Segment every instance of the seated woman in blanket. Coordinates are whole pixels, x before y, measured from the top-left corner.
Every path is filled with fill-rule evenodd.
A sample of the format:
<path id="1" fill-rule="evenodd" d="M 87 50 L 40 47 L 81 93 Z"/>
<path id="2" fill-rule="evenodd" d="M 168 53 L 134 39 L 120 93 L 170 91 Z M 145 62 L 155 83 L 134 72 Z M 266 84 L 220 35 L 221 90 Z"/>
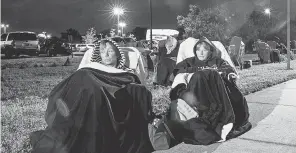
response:
<path id="1" fill-rule="evenodd" d="M 141 84 L 139 78 L 134 74 L 129 72 L 130 70 L 124 66 L 124 58 L 123 54 L 118 48 L 114 42 L 107 40 L 102 40 L 98 48 L 93 51 L 90 60 L 81 64 L 79 69 L 73 74 L 61 82 L 51 91 L 45 117 L 47 127 L 45 130 L 37 131 L 31 134 L 30 138 L 33 148 L 32 153 L 39 153 L 112 153 L 120 152 L 124 153 L 149 153 L 153 151 L 148 134 L 147 124 L 153 119 L 152 107 L 151 105 L 152 97 L 151 93 Z"/>
<path id="2" fill-rule="evenodd" d="M 135 57 L 132 59 L 127 59 L 127 62 L 125 57 L 128 56 L 128 51 L 126 50 L 119 49 L 119 46 L 115 41 L 111 40 L 103 40 L 101 41 L 104 45 L 106 42 L 107 41 L 112 42 L 113 45 L 114 43 L 114 47 L 116 50 L 120 50 L 120 53 L 122 53 L 122 58 L 125 60 L 121 60 L 119 65 L 115 66 L 116 67 L 120 69 L 124 69 L 126 71 L 133 73 L 138 76 L 138 77 L 143 85 L 144 84 L 146 80 L 147 76 L 147 72 L 146 72 L 144 67 L 142 66 L 144 65 L 143 61 L 136 59 L 134 59 Z M 95 50 L 91 49 L 87 51 L 86 51 L 83 58 L 80 63 L 79 67 L 77 68 L 79 69 L 86 65 L 87 65 L 91 62 L 96 62 L 100 63 L 102 62 L 100 56 L 98 56 L 98 50 Z M 132 69 L 126 66 L 127 63 L 131 63 L 129 62 L 132 60 L 134 60 L 133 63 L 138 62 L 137 65 L 137 67 Z M 106 66 L 106 61 L 105 64 Z M 108 61 L 107 64 L 108 66 Z M 141 62 L 143 63 L 139 63 L 140 62 Z"/>
<path id="3" fill-rule="evenodd" d="M 183 128 L 179 130 L 182 135 L 182 141 L 186 143 L 195 144 L 209 144 L 220 141 L 225 141 L 226 139 L 235 137 L 244 133 L 250 129 L 252 125 L 248 120 L 249 116 L 248 106 L 246 100 L 236 85 L 233 78 L 236 76 L 236 72 L 232 66 L 226 61 L 219 57 L 218 51 L 214 44 L 206 38 L 202 37 L 195 44 L 192 51 L 194 53 L 194 57 L 187 58 L 177 64 L 173 72 L 175 77 L 170 95 L 172 102 L 171 106 L 175 106 L 175 108 L 171 108 L 171 113 L 170 118 L 174 120 L 178 120 L 183 124 Z M 187 105 L 191 108 L 182 107 Z M 196 112 L 195 114 L 191 112 Z"/>

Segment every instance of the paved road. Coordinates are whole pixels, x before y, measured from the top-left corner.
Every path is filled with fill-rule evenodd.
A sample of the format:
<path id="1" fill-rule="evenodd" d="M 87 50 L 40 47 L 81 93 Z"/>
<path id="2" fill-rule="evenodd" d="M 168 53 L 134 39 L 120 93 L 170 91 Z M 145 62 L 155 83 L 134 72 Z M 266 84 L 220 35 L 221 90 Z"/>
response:
<path id="1" fill-rule="evenodd" d="M 218 143 L 207 146 L 202 146 L 181 144 L 172 148 L 169 150 L 154 152 L 157 153 L 296 153 L 296 79 L 295 79 L 263 90 L 246 96 L 250 111 L 250 120 L 254 127 L 250 131 L 239 137 L 222 143 Z"/>

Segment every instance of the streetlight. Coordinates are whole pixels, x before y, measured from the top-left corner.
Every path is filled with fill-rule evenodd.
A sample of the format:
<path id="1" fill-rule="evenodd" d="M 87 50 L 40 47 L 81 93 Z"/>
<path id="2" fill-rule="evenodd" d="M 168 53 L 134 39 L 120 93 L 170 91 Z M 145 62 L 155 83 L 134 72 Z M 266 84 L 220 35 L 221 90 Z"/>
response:
<path id="1" fill-rule="evenodd" d="M 123 15 L 124 14 L 124 10 L 122 8 L 116 7 L 113 9 L 113 14 L 116 15 L 117 15 L 117 17 L 118 29 L 117 29 L 119 32 L 119 19 L 120 15 Z"/>
<path id="2" fill-rule="evenodd" d="M 46 32 L 42 32 L 42 34 L 43 34 L 45 39 L 50 39 L 51 37 L 51 35 Z"/>
<path id="3" fill-rule="evenodd" d="M 123 37 L 123 29 L 126 25 L 126 23 L 122 22 L 120 22 L 119 25 L 121 28 L 121 34 Z"/>
<path id="4" fill-rule="evenodd" d="M 152 0 L 149 0 L 150 14 L 150 49 L 152 50 L 153 47 L 152 42 Z"/>
<path id="5" fill-rule="evenodd" d="M 4 28 L 4 33 L 6 33 L 6 29 L 10 26 L 7 24 L 1 24 L 1 28 Z"/>
<path id="6" fill-rule="evenodd" d="M 270 18 L 271 11 L 270 8 L 266 8 L 264 11 L 265 14 L 269 15 L 269 20 Z"/>
<path id="7" fill-rule="evenodd" d="M 48 39 L 52 38 L 51 37 L 51 35 L 49 34 L 45 37 Z"/>

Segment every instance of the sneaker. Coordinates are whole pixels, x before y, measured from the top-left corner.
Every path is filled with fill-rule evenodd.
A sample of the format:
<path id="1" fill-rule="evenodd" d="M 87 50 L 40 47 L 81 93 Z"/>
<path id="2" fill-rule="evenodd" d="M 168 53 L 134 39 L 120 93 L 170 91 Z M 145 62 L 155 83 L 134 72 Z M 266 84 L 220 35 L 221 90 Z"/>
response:
<path id="1" fill-rule="evenodd" d="M 233 130 L 228 134 L 226 138 L 227 140 L 230 139 L 235 138 L 247 132 L 252 128 L 252 124 L 249 122 L 247 122 L 247 123 Z"/>

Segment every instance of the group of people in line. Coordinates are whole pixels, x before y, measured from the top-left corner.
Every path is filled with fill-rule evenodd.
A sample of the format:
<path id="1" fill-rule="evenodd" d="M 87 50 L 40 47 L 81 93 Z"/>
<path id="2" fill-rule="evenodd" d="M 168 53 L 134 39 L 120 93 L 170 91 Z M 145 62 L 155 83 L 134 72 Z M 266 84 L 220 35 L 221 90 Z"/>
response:
<path id="1" fill-rule="evenodd" d="M 236 79 L 238 75 L 233 64 L 222 58 L 221 53 L 214 43 L 205 37 L 201 37 L 197 39 L 189 38 L 192 44 L 184 51 L 192 56 L 184 56 L 177 62 L 179 43 L 175 46 L 166 43 L 163 48 L 159 48 L 159 62 L 156 74 L 163 78 L 170 78 L 161 80 L 166 86 L 171 86 L 170 97 L 171 102 L 169 110 L 161 115 L 156 115 L 152 110 L 152 94 L 145 86 L 143 81 L 135 71 L 126 66 L 124 52 L 114 41 L 106 39 L 100 41 L 99 46 L 84 57 L 76 72 L 58 84 L 51 92 L 48 99 L 48 103 L 45 115 L 47 126 L 44 130 L 35 131 L 29 135 L 33 153 L 148 153 L 157 150 L 168 149 L 182 142 L 189 144 L 202 145 L 208 145 L 213 143 L 222 142 L 240 135 L 251 129 L 252 125 L 249 121 L 249 113 L 247 101 L 236 85 Z"/>

